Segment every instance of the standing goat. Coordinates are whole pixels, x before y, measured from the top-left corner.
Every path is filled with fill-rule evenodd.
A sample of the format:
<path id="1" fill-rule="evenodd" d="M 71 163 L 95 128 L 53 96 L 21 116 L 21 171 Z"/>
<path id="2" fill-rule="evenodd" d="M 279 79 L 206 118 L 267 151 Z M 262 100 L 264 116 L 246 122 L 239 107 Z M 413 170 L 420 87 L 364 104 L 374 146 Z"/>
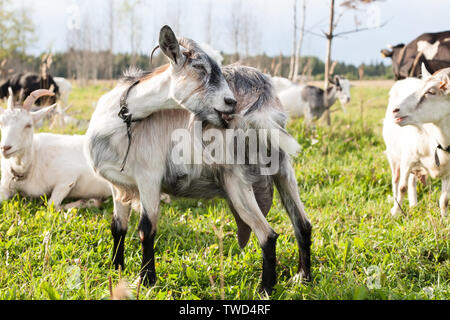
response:
<path id="1" fill-rule="evenodd" d="M 350 100 L 350 81 L 339 76 L 335 76 L 334 80 L 330 80 L 332 85 L 328 88 L 327 95 L 327 102 L 324 98 L 324 90 L 315 86 L 298 84 L 285 78 L 277 77 L 272 78 L 276 92 L 285 109 L 291 118 L 305 117 L 306 124 L 310 125 L 313 119 L 317 119 L 339 99 L 344 112 L 346 111 L 345 106 Z"/>
<path id="2" fill-rule="evenodd" d="M 156 280 L 154 256 L 154 246 L 159 210 L 159 198 L 161 191 L 175 196 L 195 198 L 210 198 L 219 197 L 227 199 L 238 225 L 238 237 L 241 247 L 246 246 L 251 230 L 255 232 L 263 252 L 262 288 L 270 294 L 276 282 L 276 240 L 278 236 L 265 219 L 272 203 L 274 182 L 293 224 L 300 250 L 299 270 L 306 279 L 310 279 L 310 247 L 311 227 L 299 198 L 295 174 L 289 162 L 289 155 L 297 151 L 298 143 L 284 131 L 286 117 L 278 100 L 274 95 L 270 79 L 254 69 L 229 65 L 222 70 L 194 41 L 185 38 L 177 39 L 169 27 L 161 28 L 159 47 L 171 63 L 149 74 L 141 73 L 129 74 L 123 82 L 100 99 L 91 120 L 87 135 L 86 153 L 94 170 L 113 184 L 114 213 L 111 228 L 114 240 L 113 261 L 116 268 L 124 266 L 124 244 L 130 210 L 130 200 L 140 197 L 141 209 L 139 231 L 143 252 L 141 275 L 146 284 L 154 284 Z M 261 175 L 257 167 L 250 165 L 197 164 L 193 165 L 175 163 L 171 155 L 175 146 L 171 136 L 175 131 L 183 129 L 192 134 L 194 120 L 201 120 L 205 126 L 213 125 L 223 131 L 227 128 L 277 129 L 281 134 L 278 144 L 272 141 L 280 157 L 280 169 L 271 176 Z M 128 111 L 123 117 L 125 123 L 118 116 L 119 109 Z"/>
<path id="3" fill-rule="evenodd" d="M 442 178 L 442 191 L 439 203 L 442 217 L 447 216 L 448 194 L 450 187 L 450 68 L 443 69 L 437 72 L 432 76 L 422 64 L 422 79 L 408 78 L 397 82 L 391 90 L 389 104 L 384 122 L 383 135 L 386 145 L 387 155 L 392 171 L 392 179 L 394 198 L 395 202 L 391 212 L 394 216 L 398 214 L 404 197 L 407 191 L 411 207 L 417 203 L 416 186 L 416 176 L 424 177 L 428 174 L 433 178 Z"/>
<path id="4" fill-rule="evenodd" d="M 84 136 L 71 136 L 45 133 L 33 134 L 34 124 L 43 118 L 54 106 L 47 107 L 34 112 L 30 111 L 33 104 L 38 98 L 55 94 L 47 90 L 39 90 L 32 93 L 24 102 L 23 107 L 15 107 L 12 95 L 8 99 L 8 106 L 7 110 L 0 109 L 1 142 L 0 147 L 2 155 L 1 168 L 0 202 L 9 199 L 17 192 L 33 197 L 39 197 L 45 194 L 51 194 L 49 204 L 53 203 L 56 209 L 69 208 L 87 205 L 83 200 L 93 199 L 98 200 L 103 199 L 111 195 L 111 188 L 107 182 L 93 173 L 87 162 L 83 152 Z M 64 206 L 60 205 L 65 198 L 74 199 L 84 199 Z M 98 201 L 93 202 L 97 205 Z"/>

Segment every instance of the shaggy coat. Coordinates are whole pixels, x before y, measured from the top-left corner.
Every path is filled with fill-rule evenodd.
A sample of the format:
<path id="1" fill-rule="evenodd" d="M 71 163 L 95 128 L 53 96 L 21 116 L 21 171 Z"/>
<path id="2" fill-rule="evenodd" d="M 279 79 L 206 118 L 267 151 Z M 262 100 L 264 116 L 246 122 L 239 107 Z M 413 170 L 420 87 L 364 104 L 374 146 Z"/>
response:
<path id="1" fill-rule="evenodd" d="M 159 199 L 161 191 L 174 196 L 194 198 L 223 198 L 227 200 L 238 224 L 239 244 L 243 247 L 247 242 L 251 231 L 255 232 L 263 252 L 262 288 L 270 294 L 276 282 L 276 240 L 278 236 L 265 219 L 272 203 L 273 183 L 276 187 L 293 224 L 300 250 L 299 270 L 306 279 L 310 279 L 310 261 L 311 227 L 299 197 L 294 171 L 290 164 L 289 155 L 297 153 L 299 147 L 296 141 L 286 133 L 284 126 L 287 118 L 274 92 L 270 79 L 255 69 L 234 65 L 221 69 L 190 40 L 186 42 L 190 53 L 179 55 L 176 51 L 178 44 L 166 27 L 161 32 L 160 47 L 171 62 L 170 66 L 153 77 L 143 73 L 128 74 L 125 81 L 101 98 L 91 120 L 87 135 L 86 154 L 94 170 L 113 184 L 114 212 L 111 228 L 114 240 L 113 259 L 115 267 L 124 266 L 124 243 L 131 206 L 130 200 L 139 198 L 141 205 L 141 216 L 139 231 L 143 253 L 141 276 L 147 284 L 154 284 L 156 280 L 154 260 L 154 242 L 159 211 Z M 192 133 L 194 120 L 201 120 L 205 127 L 222 125 L 229 128 L 278 129 L 280 136 L 279 142 L 266 140 L 266 146 L 274 144 L 280 160 L 279 170 L 271 176 L 261 175 L 261 166 L 246 164 L 239 165 L 205 164 L 176 164 L 170 157 L 176 143 L 172 139 L 173 132 L 182 128 Z M 138 104 L 135 98 L 142 95 L 161 83 L 167 81 L 162 90 L 178 79 L 173 79 L 182 72 L 193 71 L 191 57 L 198 55 L 202 61 L 203 88 L 197 85 L 196 98 L 187 97 L 183 100 L 192 102 L 183 106 L 190 110 L 160 110 L 173 109 L 176 105 L 169 103 L 172 99 L 162 100 L 162 92 L 157 91 Z M 126 165 L 121 172 L 121 163 L 127 153 L 128 141 L 126 126 L 118 116 L 120 98 L 131 84 L 143 81 L 136 88 L 137 93 L 130 92 L 129 105 L 130 113 L 151 114 L 144 119 L 131 124 L 132 139 Z M 204 99 L 215 93 L 225 92 L 221 83 L 224 77 L 236 100 L 232 119 L 213 108 Z M 161 105 L 152 104 L 154 100 L 161 101 Z M 180 93 L 173 91 L 169 95 L 175 96 Z M 217 121 L 217 114 L 221 115 L 222 121 Z M 197 148 L 195 140 L 192 148 Z M 182 63 L 183 55 L 187 58 Z"/>

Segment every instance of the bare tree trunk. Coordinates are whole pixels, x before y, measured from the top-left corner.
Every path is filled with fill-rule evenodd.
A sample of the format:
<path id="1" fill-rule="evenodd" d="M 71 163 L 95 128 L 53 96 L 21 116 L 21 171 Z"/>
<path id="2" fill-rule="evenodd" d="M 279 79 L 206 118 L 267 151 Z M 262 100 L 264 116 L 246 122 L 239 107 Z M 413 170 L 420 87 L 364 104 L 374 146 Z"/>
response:
<path id="1" fill-rule="evenodd" d="M 206 43 L 212 46 L 212 25 L 213 27 L 212 18 L 212 5 L 211 0 L 208 0 L 207 10 L 206 17 Z"/>
<path id="2" fill-rule="evenodd" d="M 293 8 L 293 42 L 292 53 L 290 63 L 289 75 L 288 78 L 292 80 L 293 79 L 295 66 L 296 60 L 296 50 L 297 44 L 296 46 L 297 36 L 297 0 L 293 0 L 294 5 Z"/>
<path id="3" fill-rule="evenodd" d="M 298 79 L 298 75 L 300 64 L 300 57 L 301 49 L 303 41 L 305 25 L 306 11 L 306 0 L 302 0 L 302 20 L 299 38 L 297 45 L 297 48 L 295 56 L 295 64 L 293 76 L 293 81 L 297 81 Z"/>
<path id="4" fill-rule="evenodd" d="M 114 7 L 114 0 L 109 0 L 108 6 L 109 20 L 109 43 L 107 63 L 106 72 L 106 76 L 109 80 L 113 78 L 113 72 L 114 58 L 113 54 L 114 46 L 115 22 Z"/>
<path id="5" fill-rule="evenodd" d="M 329 31 L 326 35 L 326 36 L 328 40 L 327 44 L 326 59 L 325 67 L 324 82 L 324 103 L 328 103 L 327 90 L 329 86 L 329 76 L 331 60 L 331 51 L 333 35 L 334 19 L 334 10 L 335 0 L 331 0 L 330 7 L 330 14 Z M 328 108 L 326 112 L 325 113 L 326 122 L 329 127 L 331 124 L 330 110 Z"/>

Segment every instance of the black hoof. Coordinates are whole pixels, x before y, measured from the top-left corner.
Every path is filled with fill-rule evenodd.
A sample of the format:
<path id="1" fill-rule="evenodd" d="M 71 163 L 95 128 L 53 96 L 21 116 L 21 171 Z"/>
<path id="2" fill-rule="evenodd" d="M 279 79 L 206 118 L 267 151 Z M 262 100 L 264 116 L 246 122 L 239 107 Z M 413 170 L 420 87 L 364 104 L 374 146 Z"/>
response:
<path id="1" fill-rule="evenodd" d="M 142 272 L 140 276 L 142 284 L 147 287 L 151 287 L 155 285 L 156 283 L 156 276 L 154 273 L 146 272 Z"/>

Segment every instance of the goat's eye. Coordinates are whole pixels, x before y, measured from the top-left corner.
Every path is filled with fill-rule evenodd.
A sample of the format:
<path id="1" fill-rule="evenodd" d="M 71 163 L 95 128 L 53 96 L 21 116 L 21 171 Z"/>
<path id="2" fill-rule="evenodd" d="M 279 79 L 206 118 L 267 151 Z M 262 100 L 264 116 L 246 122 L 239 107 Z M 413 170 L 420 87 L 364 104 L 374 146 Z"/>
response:
<path id="1" fill-rule="evenodd" d="M 25 127 L 25 129 L 28 129 L 32 127 L 32 125 L 31 124 L 27 124 Z"/>
<path id="2" fill-rule="evenodd" d="M 204 65 L 202 65 L 196 64 L 198 65 L 193 65 L 193 68 L 198 69 L 196 70 L 202 71 L 206 73 L 206 67 L 205 69 Z"/>
<path id="3" fill-rule="evenodd" d="M 428 90 L 426 94 L 431 95 L 435 95 L 436 94 L 436 90 L 433 88 L 432 88 Z"/>

